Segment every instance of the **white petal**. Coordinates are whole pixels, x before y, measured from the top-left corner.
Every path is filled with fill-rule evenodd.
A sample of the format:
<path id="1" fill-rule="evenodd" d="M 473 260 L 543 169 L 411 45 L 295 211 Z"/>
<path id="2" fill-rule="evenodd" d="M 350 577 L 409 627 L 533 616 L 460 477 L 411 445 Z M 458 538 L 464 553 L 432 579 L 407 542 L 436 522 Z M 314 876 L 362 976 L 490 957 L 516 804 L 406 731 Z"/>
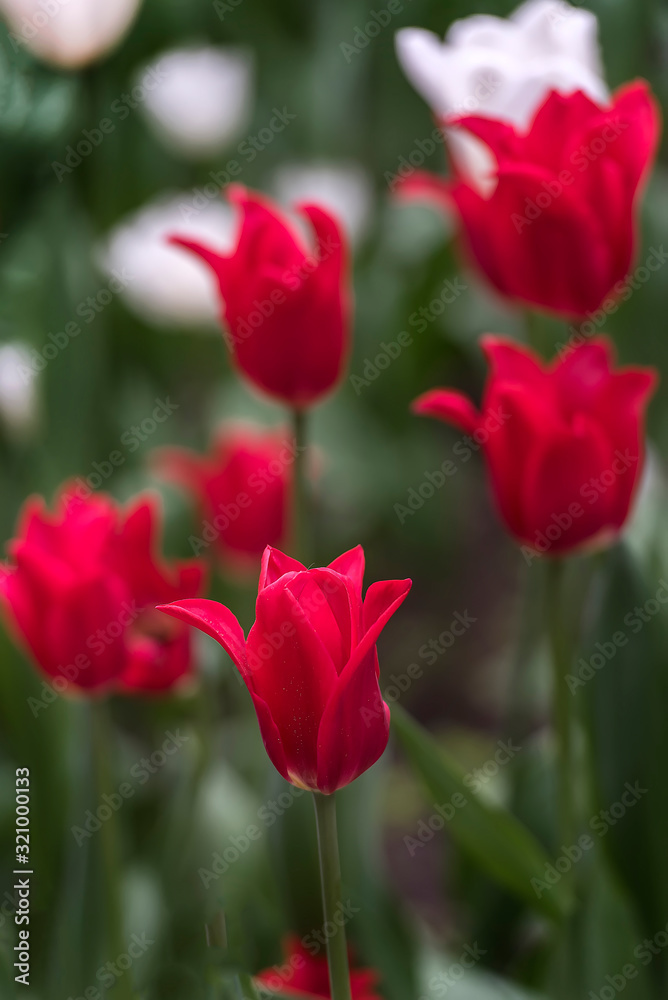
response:
<path id="1" fill-rule="evenodd" d="M 130 278 L 121 294 L 127 306 L 149 323 L 169 327 L 196 327 L 216 329 L 220 313 L 220 304 L 216 280 L 207 266 L 182 248 L 169 246 L 167 236 L 180 235 L 200 241 L 223 253 L 229 253 L 236 243 L 237 219 L 234 210 L 218 198 L 210 201 L 204 194 L 191 192 L 166 195 L 150 203 L 115 227 L 98 251 L 98 263 L 107 274 L 124 271 Z"/>
<path id="2" fill-rule="evenodd" d="M 142 108 L 149 122 L 160 137 L 170 146 L 194 158 L 212 156 L 243 131 L 250 119 L 253 97 L 253 60 L 245 50 L 219 47 L 202 47 L 172 50 L 157 58 L 162 78 L 159 86 L 147 92 Z"/>
<path id="3" fill-rule="evenodd" d="M 580 89 L 597 102 L 604 103 L 609 95 L 603 78 L 597 39 L 597 21 L 592 13 L 574 8 L 562 0 L 528 0 L 508 20 L 485 14 L 454 21 L 442 43 L 433 33 L 414 28 L 400 30 L 396 39 L 398 58 L 407 76 L 437 115 L 471 113 L 487 115 L 525 128 L 551 88 L 568 94 Z"/>
<path id="4" fill-rule="evenodd" d="M 141 0 L 53 0 L 49 5 L 40 0 L 0 0 L 0 10 L 6 17 L 18 41 L 44 60 L 64 68 L 81 67 L 99 58 L 116 45 L 129 27 L 139 8 Z"/>
<path id="5" fill-rule="evenodd" d="M 10 431 L 22 434 L 31 430 L 36 423 L 38 406 L 34 371 L 28 346 L 21 341 L 6 343 L 0 346 L 0 416 Z"/>
<path id="6" fill-rule="evenodd" d="M 395 46 L 398 59 L 408 79 L 437 114 L 448 114 L 452 109 L 452 101 L 448 93 L 447 78 L 447 48 L 434 33 L 418 28 L 404 28 L 395 35 Z"/>

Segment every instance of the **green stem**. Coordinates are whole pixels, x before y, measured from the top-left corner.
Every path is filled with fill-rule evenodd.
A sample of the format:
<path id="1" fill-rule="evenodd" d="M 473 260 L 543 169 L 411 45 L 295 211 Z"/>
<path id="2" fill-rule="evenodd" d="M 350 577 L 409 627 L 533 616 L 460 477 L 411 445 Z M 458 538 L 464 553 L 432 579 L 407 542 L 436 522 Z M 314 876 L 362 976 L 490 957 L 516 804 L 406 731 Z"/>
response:
<path id="1" fill-rule="evenodd" d="M 575 775 L 574 765 L 572 696 L 567 686 L 566 677 L 572 667 L 572 651 L 564 609 L 563 581 L 564 577 L 564 563 L 559 559 L 551 559 L 548 563 L 547 603 L 548 628 L 553 672 L 554 721 L 557 752 L 558 808 L 559 848 L 572 846 L 575 835 L 574 781 Z"/>
<path id="2" fill-rule="evenodd" d="M 102 862 L 105 891 L 105 908 L 107 917 L 108 939 L 112 960 L 126 952 L 127 946 L 124 936 L 122 902 L 122 874 L 118 841 L 118 817 L 116 813 L 103 822 L 100 830 Z M 91 703 L 91 736 L 97 787 L 98 805 L 105 794 L 109 795 L 114 791 L 111 770 L 108 762 L 115 757 L 112 746 L 112 729 L 108 704 L 104 698 Z M 114 997 L 118 1000 L 132 1000 L 133 994 L 129 973 L 125 973 L 116 981 Z"/>
<path id="3" fill-rule="evenodd" d="M 306 414 L 304 410 L 297 409 L 293 410 L 293 424 L 295 444 L 295 455 L 293 493 L 294 497 L 293 518 L 293 546 L 294 554 L 304 565 L 308 566 L 311 554 L 311 517 L 310 502 L 307 475 L 307 439 Z"/>
<path id="4" fill-rule="evenodd" d="M 575 708 L 572 695 L 567 686 L 566 675 L 571 671 L 575 637 L 570 637 L 567 619 L 564 580 L 565 562 L 559 558 L 547 560 L 547 622 L 553 672 L 554 725 L 556 746 L 558 839 L 557 855 L 574 844 L 578 833 L 576 817 L 576 791 L 577 779 L 574 746 Z M 563 937 L 559 996 L 565 999 L 576 994 L 580 982 L 581 944 L 578 927 L 578 914 L 576 909 L 567 919 Z M 577 878 L 576 865 L 562 877 L 575 893 Z"/>
<path id="5" fill-rule="evenodd" d="M 330 983 L 331 1000 L 351 1000 L 350 978 L 346 940 L 345 927 L 339 925 L 337 919 L 342 903 L 341 874 L 337 830 L 335 795 L 324 795 L 314 791 L 313 796 L 315 806 L 320 864 L 324 922 L 328 932 L 333 927 L 334 931 L 327 939 L 327 953 Z"/>

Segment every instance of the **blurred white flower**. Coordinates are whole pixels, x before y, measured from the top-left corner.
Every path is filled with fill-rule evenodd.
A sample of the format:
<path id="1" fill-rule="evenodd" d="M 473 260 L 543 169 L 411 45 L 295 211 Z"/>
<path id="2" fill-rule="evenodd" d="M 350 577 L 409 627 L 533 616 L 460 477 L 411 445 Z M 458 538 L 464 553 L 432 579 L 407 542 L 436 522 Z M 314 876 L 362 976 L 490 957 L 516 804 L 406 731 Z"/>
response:
<path id="1" fill-rule="evenodd" d="M 508 122 L 521 129 L 528 126 L 536 110 L 552 88 L 568 94 L 580 89 L 596 101 L 606 103 L 609 93 L 603 77 L 598 41 L 598 23 L 594 13 L 573 7 L 562 0 L 527 0 L 506 19 L 490 15 L 476 15 L 453 22 L 443 41 L 432 32 L 417 28 L 404 28 L 395 35 L 397 56 L 406 76 L 438 116 L 476 114 Z M 486 146 L 471 136 L 449 129 L 450 146 L 460 165 L 482 182 L 494 162 Z"/>
<path id="2" fill-rule="evenodd" d="M 476 15 L 454 22 L 448 31 L 443 42 L 432 32 L 416 28 L 401 29 L 396 36 L 397 55 L 406 75 L 438 115 L 478 113 L 525 127 L 549 90 L 558 89 L 567 94 L 579 89 L 598 101 L 606 101 L 608 92 L 603 76 L 597 39 L 598 23 L 594 13 L 572 7 L 563 0 L 528 0 L 506 19 L 488 15 Z"/>
<path id="3" fill-rule="evenodd" d="M 17 341 L 0 345 L 0 419 L 12 433 L 23 435 L 32 429 L 37 419 L 38 403 L 30 351 L 24 343 Z"/>
<path id="4" fill-rule="evenodd" d="M 313 202 L 332 212 L 341 222 L 352 243 L 359 242 L 368 228 L 373 207 L 373 187 L 371 178 L 359 164 L 322 162 L 309 164 L 296 163 L 283 165 L 274 174 L 271 186 L 276 197 L 285 204 L 293 204 L 297 202 Z"/>
<path id="5" fill-rule="evenodd" d="M 230 252 L 236 243 L 237 223 L 234 211 L 218 197 L 211 199 L 201 191 L 195 195 L 191 192 L 164 195 L 117 224 L 98 251 L 98 263 L 107 274 L 125 269 L 129 280 L 121 294 L 127 306 L 148 323 L 170 327 L 191 326 L 216 329 L 220 308 L 215 279 L 208 269 L 183 249 L 168 245 L 167 237 L 173 234 L 188 236 L 205 242 L 221 252 Z"/>
<path id="6" fill-rule="evenodd" d="M 0 11 L 9 23 L 11 33 L 10 38 L 14 45 L 24 45 L 36 55 L 48 62 L 67 69 L 78 68 L 96 60 L 117 44 L 131 24 L 141 4 L 141 0 L 115 0 L 105 3 L 100 0 L 0 0 Z"/>
<path id="7" fill-rule="evenodd" d="M 143 107 L 143 112 L 156 133 L 167 145 L 192 158 L 213 156 L 241 132 L 250 120 L 253 97 L 253 64 L 251 56 L 243 49 L 212 47 L 174 49 L 159 57 L 160 66 L 166 78 L 160 87 L 147 94 Z"/>

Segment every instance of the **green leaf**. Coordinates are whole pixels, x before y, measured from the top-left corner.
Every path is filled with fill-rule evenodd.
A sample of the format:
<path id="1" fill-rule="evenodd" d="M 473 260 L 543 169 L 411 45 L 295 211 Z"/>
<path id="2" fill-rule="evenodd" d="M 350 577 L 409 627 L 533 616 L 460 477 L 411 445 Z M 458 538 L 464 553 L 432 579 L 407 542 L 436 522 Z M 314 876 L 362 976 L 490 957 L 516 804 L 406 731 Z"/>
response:
<path id="1" fill-rule="evenodd" d="M 440 805 L 449 804 L 452 815 L 446 824 L 453 838 L 490 876 L 550 918 L 561 918 L 569 911 L 571 899 L 560 881 L 538 895 L 532 885 L 532 878 L 545 883 L 546 868 L 551 860 L 530 832 L 504 808 L 485 803 L 466 786 L 463 771 L 404 710 L 394 705 L 392 711 L 394 727 L 411 764 L 420 777 L 435 802 Z"/>

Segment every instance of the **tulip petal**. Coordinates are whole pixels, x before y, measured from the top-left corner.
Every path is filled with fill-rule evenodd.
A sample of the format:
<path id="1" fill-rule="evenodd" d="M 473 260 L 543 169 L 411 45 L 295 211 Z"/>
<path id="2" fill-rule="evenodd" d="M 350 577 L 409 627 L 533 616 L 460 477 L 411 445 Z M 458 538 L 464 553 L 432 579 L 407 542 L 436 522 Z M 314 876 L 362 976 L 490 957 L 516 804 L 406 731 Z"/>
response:
<path id="1" fill-rule="evenodd" d="M 156 607 L 157 610 L 195 627 L 202 631 L 218 642 L 229 655 L 248 685 L 249 674 L 243 629 L 232 612 L 219 602 L 207 599 L 191 598 Z"/>
<path id="2" fill-rule="evenodd" d="M 465 396 L 457 391 L 444 389 L 433 389 L 418 397 L 411 405 L 411 409 L 415 414 L 423 416 L 431 416 L 453 425 L 467 433 L 472 433 L 478 426 L 480 419 L 480 415 L 472 402 Z"/>
<path id="3" fill-rule="evenodd" d="M 613 451 L 605 431 L 587 415 L 578 415 L 570 429 L 564 429 L 543 438 L 526 464 L 521 499 L 524 510 L 525 539 L 530 546 L 554 555 L 572 548 L 611 528 L 616 484 L 607 483 L 606 476 L 612 469 Z"/>
<path id="4" fill-rule="evenodd" d="M 283 741 L 268 705 L 262 698 L 249 688 L 249 692 L 251 696 L 258 720 L 261 736 L 267 753 L 275 768 L 285 780 L 292 781 L 293 777 L 289 770 Z"/>
<path id="5" fill-rule="evenodd" d="M 180 247 L 190 252 L 204 261 L 214 273 L 218 280 L 223 298 L 225 298 L 228 291 L 232 268 L 232 258 L 222 254 L 198 242 L 185 237 L 174 235 L 169 237 L 167 242 L 171 245 Z"/>
<path id="6" fill-rule="evenodd" d="M 377 655 L 373 647 L 352 671 L 345 671 L 323 715 L 318 736 L 318 756 L 317 787 L 322 793 L 330 794 L 353 781 L 376 762 L 385 750 L 389 736 L 390 712 L 383 700 L 378 681 Z"/>
<path id="7" fill-rule="evenodd" d="M 497 185 L 492 197 L 485 199 L 465 183 L 453 185 L 452 194 L 463 223 L 466 249 L 486 276 L 499 291 L 510 298 L 539 305 L 570 317 L 578 317 L 596 309 L 611 286 L 610 267 L 613 252 L 590 205 L 578 195 L 575 187 L 560 186 L 560 195 L 550 198 L 547 210 L 535 209 L 529 218 L 526 204 L 541 205 L 554 182 L 555 176 L 543 168 L 531 164 L 507 165 L 499 169 Z"/>
<path id="8" fill-rule="evenodd" d="M 486 144 L 494 155 L 499 167 L 507 162 L 514 162 L 521 156 L 522 148 L 522 140 L 511 125 L 498 119 L 479 116 L 448 116 L 445 120 L 448 126 L 453 126 L 465 130 Z"/>
<path id="9" fill-rule="evenodd" d="M 248 666 L 254 692 L 266 702 L 281 738 L 289 772 L 307 787 L 316 788 L 317 762 L 317 734 L 322 714 L 337 680 L 337 671 L 327 650 L 304 611 L 286 584 L 291 580 L 288 576 L 261 591 L 256 601 L 256 620 L 250 631 L 246 645 Z M 298 580 L 309 575 L 301 572 L 293 577 Z"/>
<path id="10" fill-rule="evenodd" d="M 370 585 L 364 603 L 364 620 L 366 632 L 343 671 L 323 714 L 318 737 L 318 789 L 327 794 L 349 783 L 374 764 L 385 749 L 389 735 L 389 708 L 383 701 L 378 682 L 379 670 L 375 644 L 384 626 L 401 604 L 410 590 L 411 581 L 383 581 Z"/>
<path id="11" fill-rule="evenodd" d="M 350 658 L 352 650 L 357 643 L 362 626 L 362 609 L 361 592 L 357 592 L 348 577 L 326 567 L 295 575 L 287 586 L 299 603 L 300 608 L 327 650 L 339 674 Z"/>
<path id="12" fill-rule="evenodd" d="M 406 598 L 411 588 L 413 582 L 409 579 L 401 580 L 379 581 L 370 585 L 366 593 L 363 606 L 364 634 L 360 644 L 370 648 L 371 644 L 375 643 L 382 629 Z M 360 649 L 356 649 L 354 655 L 358 653 Z"/>
<path id="13" fill-rule="evenodd" d="M 600 337 L 577 347 L 562 359 L 557 358 L 552 367 L 552 380 L 557 390 L 560 406 L 565 414 L 570 415 L 579 411 L 590 412 L 594 411 L 601 388 L 607 383 L 614 361 L 614 354 L 611 342 L 606 338 Z"/>
<path id="14" fill-rule="evenodd" d="M 119 677 L 126 663 L 127 651 L 124 631 L 118 634 L 119 612 L 127 605 L 128 593 L 122 581 L 114 576 L 80 580 L 64 589 L 53 599 L 42 626 L 44 633 L 44 644 L 48 652 L 47 659 L 40 664 L 52 676 L 66 676 L 74 666 L 74 676 L 68 679 L 79 689 L 99 689 L 108 685 Z"/>
<path id="15" fill-rule="evenodd" d="M 287 573 L 305 571 L 306 567 L 297 560 L 274 547 L 267 545 L 262 556 L 259 583 L 259 592 L 274 583 Z"/>
<path id="16" fill-rule="evenodd" d="M 242 209 L 243 218 L 235 256 L 245 261 L 247 266 L 257 267 L 261 264 L 273 264 L 283 269 L 299 264 L 303 260 L 305 253 L 296 229 L 269 199 L 238 184 L 231 184 L 226 190 L 228 200 Z"/>
<path id="17" fill-rule="evenodd" d="M 564 422 L 560 420 L 553 403 L 553 394 L 545 391 L 537 392 L 518 382 L 491 381 L 486 394 L 484 417 L 484 423 L 489 430 L 485 451 L 493 492 L 502 516 L 509 528 L 516 536 L 521 537 L 524 523 L 524 513 L 521 502 L 520 486 L 524 479 L 528 457 L 546 435 L 557 431 Z"/>
<path id="18" fill-rule="evenodd" d="M 658 381 L 658 374 L 653 369 L 621 369 L 612 375 L 602 387 L 597 400 L 597 415 L 614 445 L 615 453 L 613 460 L 615 467 L 627 471 L 619 476 L 611 516 L 613 526 L 618 529 L 622 527 L 627 517 L 641 478 L 645 452 L 644 439 L 645 409 Z"/>
<path id="19" fill-rule="evenodd" d="M 601 116 L 601 108 L 580 90 L 566 95 L 553 89 L 537 111 L 527 135 L 521 139 L 520 158 L 547 168 L 558 174 L 561 166 L 573 167 L 571 144 L 563 139 L 579 134 Z"/>
<path id="20" fill-rule="evenodd" d="M 340 287 L 342 277 L 347 267 L 347 242 L 338 221 L 331 215 L 318 206 L 304 203 L 296 206 L 309 220 L 313 228 L 317 242 L 316 248 L 309 256 L 316 256 L 318 260 L 318 269 L 322 277 L 329 276 L 332 291 L 336 291 Z"/>
<path id="21" fill-rule="evenodd" d="M 361 545 L 358 545 L 353 548 L 345 552 L 336 558 L 329 564 L 329 568 L 349 578 L 358 593 L 361 595 L 362 591 L 365 566 L 365 558 L 364 551 Z"/>
<path id="22" fill-rule="evenodd" d="M 485 333 L 481 339 L 481 347 L 490 367 L 489 379 L 495 379 L 537 387 L 544 388 L 546 383 L 546 374 L 537 355 L 529 348 L 508 339 Z"/>

